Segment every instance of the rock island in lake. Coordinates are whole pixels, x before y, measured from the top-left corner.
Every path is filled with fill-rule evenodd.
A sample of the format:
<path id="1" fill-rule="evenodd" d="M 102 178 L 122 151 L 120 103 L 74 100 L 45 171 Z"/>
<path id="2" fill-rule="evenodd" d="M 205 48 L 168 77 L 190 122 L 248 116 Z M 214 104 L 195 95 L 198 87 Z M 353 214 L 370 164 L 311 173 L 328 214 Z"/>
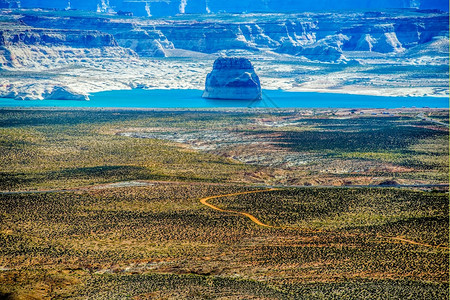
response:
<path id="1" fill-rule="evenodd" d="M 246 58 L 232 57 L 220 57 L 215 60 L 212 71 L 206 76 L 205 88 L 202 98 L 219 99 L 253 100 L 257 100 L 261 99 L 261 87 L 259 79 L 250 61 Z"/>

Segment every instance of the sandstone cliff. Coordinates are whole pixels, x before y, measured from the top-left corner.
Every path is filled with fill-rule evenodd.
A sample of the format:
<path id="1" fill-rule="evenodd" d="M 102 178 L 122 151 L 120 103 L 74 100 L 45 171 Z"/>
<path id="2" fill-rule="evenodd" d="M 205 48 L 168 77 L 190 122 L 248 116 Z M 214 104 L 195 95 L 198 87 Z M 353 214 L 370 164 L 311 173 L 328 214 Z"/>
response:
<path id="1" fill-rule="evenodd" d="M 408 11 L 377 12 L 321 13 L 279 14 L 224 15 L 205 15 L 200 18 L 192 17 L 169 19 L 158 19 L 108 18 L 104 17 L 59 15 L 25 15 L 18 18 L 20 22 L 34 28 L 42 28 L 60 30 L 100 31 L 112 35 L 119 46 L 131 49 L 143 57 L 165 56 L 165 49 L 181 49 L 206 53 L 213 53 L 224 50 L 235 49 L 243 49 L 253 51 L 271 51 L 305 57 L 311 60 L 326 61 L 345 61 L 345 51 L 361 51 L 396 54 L 415 46 L 426 43 L 438 36 L 448 36 L 448 14 L 436 12 Z"/>
<path id="2" fill-rule="evenodd" d="M 257 76 L 251 63 L 248 59 L 235 57 L 219 57 L 214 63 L 212 72 L 207 75 L 205 85 L 205 89 L 202 97 L 214 99 L 227 99 L 250 100 L 256 100 L 261 99 L 261 87 L 258 75 Z"/>
<path id="3" fill-rule="evenodd" d="M 16 26 L 12 28 L 0 30 L 0 69 L 6 67 L 12 68 L 19 67 L 31 67 L 50 66 L 59 61 L 69 64 L 84 61 L 89 58 L 132 57 L 137 55 L 132 50 L 119 47 L 113 36 L 109 34 L 97 31 L 87 30 L 68 30 L 40 29 Z"/>

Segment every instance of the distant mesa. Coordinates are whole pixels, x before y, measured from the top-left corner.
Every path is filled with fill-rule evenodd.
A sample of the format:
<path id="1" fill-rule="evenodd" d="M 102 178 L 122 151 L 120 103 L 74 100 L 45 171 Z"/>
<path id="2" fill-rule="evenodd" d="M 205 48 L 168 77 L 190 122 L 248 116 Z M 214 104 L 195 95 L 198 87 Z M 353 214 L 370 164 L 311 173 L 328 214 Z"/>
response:
<path id="1" fill-rule="evenodd" d="M 212 71 L 206 76 L 205 89 L 202 97 L 212 99 L 252 100 L 257 100 L 261 99 L 261 87 L 259 78 L 255 72 L 251 63 L 247 58 L 233 57 L 220 57 L 215 60 Z"/>

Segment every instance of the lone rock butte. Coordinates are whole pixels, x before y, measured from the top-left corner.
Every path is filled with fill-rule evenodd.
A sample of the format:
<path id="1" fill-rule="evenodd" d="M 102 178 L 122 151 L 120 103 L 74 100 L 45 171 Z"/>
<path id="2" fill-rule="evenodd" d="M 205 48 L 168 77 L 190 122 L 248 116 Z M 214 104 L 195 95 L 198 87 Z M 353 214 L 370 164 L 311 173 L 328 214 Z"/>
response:
<path id="1" fill-rule="evenodd" d="M 246 58 L 230 57 L 220 57 L 215 60 L 212 71 L 206 76 L 205 88 L 202 98 L 219 99 L 246 100 L 257 100 L 261 99 L 261 87 L 259 79 L 250 61 Z"/>

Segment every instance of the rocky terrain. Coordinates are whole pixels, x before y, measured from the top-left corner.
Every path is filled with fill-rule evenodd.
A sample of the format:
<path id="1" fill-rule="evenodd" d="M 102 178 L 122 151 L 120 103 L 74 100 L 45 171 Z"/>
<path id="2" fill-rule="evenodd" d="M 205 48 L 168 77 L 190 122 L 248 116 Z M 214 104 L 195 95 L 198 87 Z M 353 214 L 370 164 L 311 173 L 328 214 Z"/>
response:
<path id="1" fill-rule="evenodd" d="M 406 137 L 405 133 L 393 133 L 395 129 L 370 126 L 366 123 L 375 121 L 408 130 L 408 126 L 400 120 L 407 115 L 411 116 L 416 128 L 422 128 L 436 134 L 435 139 L 449 131 L 446 122 L 439 123 L 436 118 L 425 118 L 424 114 L 446 114 L 446 109 L 430 109 L 404 108 L 389 110 L 389 113 L 380 109 L 335 109 L 291 110 L 289 117 L 275 114 L 273 110 L 259 110 L 263 117 L 253 118 L 245 125 L 212 127 L 213 125 L 200 128 L 170 127 L 132 127 L 111 130 L 117 135 L 134 138 L 169 141 L 180 147 L 215 155 L 243 163 L 258 166 L 261 174 L 250 176 L 256 181 L 266 179 L 265 183 L 303 185 L 307 182 L 314 185 L 344 185 L 349 182 L 353 184 L 367 184 L 376 185 L 387 180 L 386 174 L 394 174 L 404 184 L 421 184 L 420 180 L 402 176 L 410 172 L 417 174 L 421 173 L 410 164 L 400 162 L 398 158 L 393 156 L 389 158 L 380 152 L 368 151 L 367 146 L 383 149 L 392 143 L 388 135 Z M 409 159 L 411 150 L 421 146 L 428 151 L 435 149 L 431 140 L 409 149 L 404 158 Z M 342 149 L 348 147 L 361 149 L 348 156 Z M 371 137 L 362 141 L 357 136 L 363 132 Z M 296 137 L 296 147 L 289 147 L 289 139 Z M 325 148 L 318 151 L 312 150 L 316 142 Z M 242 109 L 234 111 L 245 115 L 249 110 Z M 327 138 L 331 135 L 341 135 L 332 141 Z M 275 168 L 275 171 L 268 171 L 264 168 Z M 430 161 L 437 162 L 439 158 L 435 157 Z M 343 148 L 337 151 L 336 144 Z M 438 146 L 443 152 L 445 147 Z M 335 149 L 332 151 L 325 150 L 331 148 Z M 439 160 L 445 165 L 445 160 Z M 228 115 L 230 111 L 223 114 Z"/>
<path id="2" fill-rule="evenodd" d="M 227 99 L 250 100 L 257 100 L 261 99 L 261 87 L 259 78 L 249 60 L 245 58 L 233 57 L 219 57 L 214 63 L 212 72 L 208 74 L 206 78 L 205 89 L 202 97 L 214 99 Z"/>
<path id="3" fill-rule="evenodd" d="M 237 56 L 250 58 L 260 78 L 263 89 L 274 89 L 400 96 L 448 96 L 448 13 L 435 10 L 428 11 L 414 10 L 327 12 L 180 15 L 164 18 L 140 18 L 75 10 L 44 10 L 2 9 L 0 13 L 0 96 L 21 99 L 47 99 L 55 88 L 66 93 L 63 99 L 86 99 L 89 93 L 107 90 L 138 88 L 180 89 L 203 89 L 206 75 L 211 69 L 214 59 L 220 56 Z"/>

